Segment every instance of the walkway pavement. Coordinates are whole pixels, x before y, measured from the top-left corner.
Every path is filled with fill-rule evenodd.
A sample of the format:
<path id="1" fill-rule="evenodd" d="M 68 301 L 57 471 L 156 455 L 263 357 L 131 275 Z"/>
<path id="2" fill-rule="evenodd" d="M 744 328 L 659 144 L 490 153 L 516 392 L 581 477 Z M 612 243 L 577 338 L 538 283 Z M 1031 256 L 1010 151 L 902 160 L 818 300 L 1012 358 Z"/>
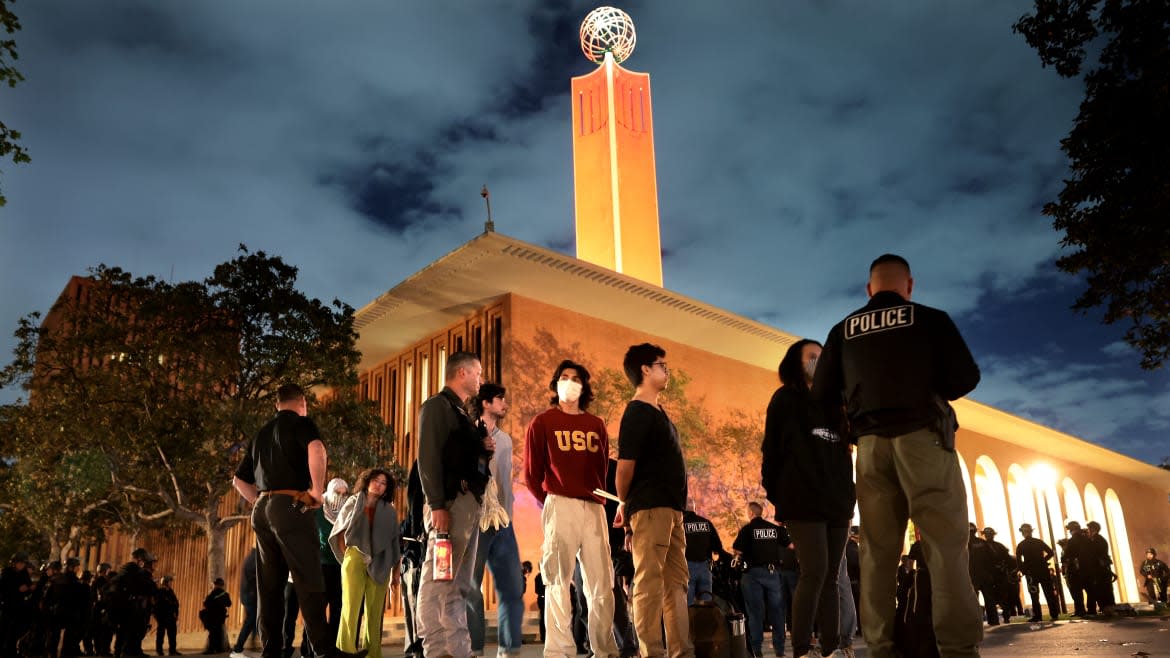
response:
<path id="1" fill-rule="evenodd" d="M 985 638 L 981 651 L 983 658 L 1075 658 L 1104 656 L 1117 657 L 1170 657 L 1170 615 L 1104 620 L 1070 620 L 1036 626 L 1023 622 L 1018 622 L 985 629 Z M 543 646 L 538 643 L 523 645 L 520 658 L 542 658 Z M 402 655 L 402 643 L 395 642 L 384 645 L 382 658 L 396 658 Z M 859 638 L 855 645 L 858 658 L 869 658 L 864 642 Z M 496 658 L 496 645 L 488 644 L 485 653 L 488 658 Z M 256 658 L 259 652 L 248 650 L 247 655 L 251 658 Z M 184 653 L 190 655 L 196 651 L 188 647 Z M 765 652 L 766 658 L 773 655 L 770 649 Z M 153 637 L 143 647 L 153 645 Z"/>

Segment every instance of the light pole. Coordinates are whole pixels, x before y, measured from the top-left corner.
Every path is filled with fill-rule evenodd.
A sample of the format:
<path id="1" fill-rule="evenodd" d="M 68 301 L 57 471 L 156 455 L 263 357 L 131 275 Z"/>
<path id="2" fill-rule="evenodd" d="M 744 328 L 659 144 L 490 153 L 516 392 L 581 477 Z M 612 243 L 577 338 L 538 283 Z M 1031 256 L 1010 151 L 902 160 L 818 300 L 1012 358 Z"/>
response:
<path id="1" fill-rule="evenodd" d="M 1063 592 L 1062 575 L 1060 557 L 1057 540 L 1052 522 L 1051 513 L 1047 498 L 1047 491 L 1055 485 L 1056 475 L 1052 468 L 1045 464 L 1035 464 L 1029 469 L 1034 489 L 1042 499 L 1046 523 L 1050 539 L 1053 543 L 1052 547 L 1055 572 L 1055 587 L 1061 614 L 1068 612 Z"/>

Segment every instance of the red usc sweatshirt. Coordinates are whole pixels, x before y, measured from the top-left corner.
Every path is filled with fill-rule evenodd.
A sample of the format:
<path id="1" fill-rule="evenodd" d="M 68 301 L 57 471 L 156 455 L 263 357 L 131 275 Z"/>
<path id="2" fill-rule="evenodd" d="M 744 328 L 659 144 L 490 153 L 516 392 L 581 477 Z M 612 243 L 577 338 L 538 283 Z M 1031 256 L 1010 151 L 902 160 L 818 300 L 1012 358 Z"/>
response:
<path id="1" fill-rule="evenodd" d="M 605 489 L 609 455 L 609 444 L 605 424 L 600 418 L 589 413 L 567 414 L 556 406 L 534 417 L 526 432 L 526 458 L 524 470 L 527 487 L 543 507 L 546 496 L 552 494 L 603 503 L 601 499 L 593 495 L 592 491 L 597 488 Z"/>

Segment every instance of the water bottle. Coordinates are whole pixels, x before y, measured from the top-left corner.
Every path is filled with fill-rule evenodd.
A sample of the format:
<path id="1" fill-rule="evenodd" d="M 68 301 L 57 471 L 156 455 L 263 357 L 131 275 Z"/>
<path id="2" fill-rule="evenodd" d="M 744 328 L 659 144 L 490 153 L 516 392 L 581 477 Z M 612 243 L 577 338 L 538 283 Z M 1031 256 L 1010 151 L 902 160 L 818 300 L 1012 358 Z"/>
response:
<path id="1" fill-rule="evenodd" d="M 441 532 L 436 535 L 434 545 L 433 568 L 433 577 L 435 581 L 453 581 L 452 544 L 448 533 Z"/>

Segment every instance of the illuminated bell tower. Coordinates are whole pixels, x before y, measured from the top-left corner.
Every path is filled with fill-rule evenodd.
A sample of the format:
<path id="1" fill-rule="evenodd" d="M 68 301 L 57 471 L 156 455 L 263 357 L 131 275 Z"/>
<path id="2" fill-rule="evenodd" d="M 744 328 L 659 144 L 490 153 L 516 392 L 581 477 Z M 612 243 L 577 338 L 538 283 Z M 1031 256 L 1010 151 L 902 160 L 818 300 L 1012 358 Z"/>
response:
<path id="1" fill-rule="evenodd" d="M 600 7 L 589 13 L 580 29 L 582 50 L 589 60 L 600 65 L 593 73 L 572 78 L 573 138 L 577 257 L 662 287 L 662 268 L 649 74 L 629 71 L 619 65 L 631 55 L 635 44 L 634 26 L 628 14 L 613 7 Z"/>

